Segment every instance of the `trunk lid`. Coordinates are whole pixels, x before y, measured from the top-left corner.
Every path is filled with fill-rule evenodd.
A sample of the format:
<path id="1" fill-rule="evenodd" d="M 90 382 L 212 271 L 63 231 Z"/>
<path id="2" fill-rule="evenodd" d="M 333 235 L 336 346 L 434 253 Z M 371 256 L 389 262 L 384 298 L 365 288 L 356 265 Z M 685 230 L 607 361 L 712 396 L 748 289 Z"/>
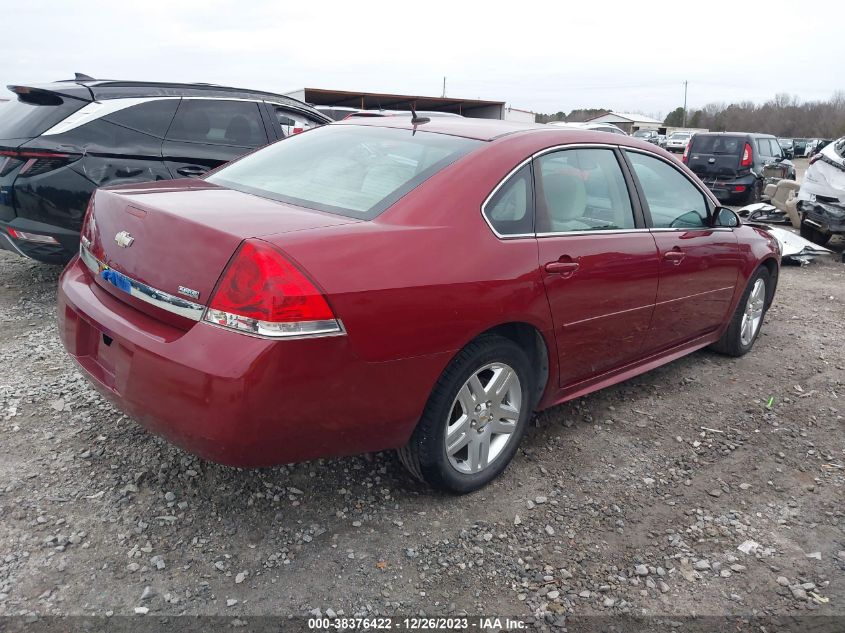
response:
<path id="1" fill-rule="evenodd" d="M 719 178 L 732 179 L 750 172 L 750 167 L 740 167 L 741 157 L 747 141 L 744 136 L 717 135 L 695 135 L 690 142 L 687 164 L 692 171 L 702 178 Z"/>
<path id="2" fill-rule="evenodd" d="M 94 195 L 91 213 L 94 222 L 89 220 L 83 230 L 83 245 L 89 240 L 89 251 L 106 266 L 134 280 L 189 302 L 207 305 L 217 281 L 234 252 L 244 239 L 349 223 L 356 220 L 273 201 L 196 180 L 150 183 L 99 190 Z M 130 299 L 121 286 L 99 274 L 97 283 L 113 295 L 155 316 L 162 316 L 156 308 Z"/>

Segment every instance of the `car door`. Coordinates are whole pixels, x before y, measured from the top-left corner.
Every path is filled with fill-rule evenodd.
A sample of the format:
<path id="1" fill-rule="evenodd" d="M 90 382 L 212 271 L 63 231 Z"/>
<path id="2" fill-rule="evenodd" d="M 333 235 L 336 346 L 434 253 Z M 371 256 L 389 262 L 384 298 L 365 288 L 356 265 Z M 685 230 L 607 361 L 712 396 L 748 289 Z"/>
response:
<path id="1" fill-rule="evenodd" d="M 534 163 L 536 208 L 536 227 L 540 267 L 554 322 L 558 350 L 561 387 L 568 387 L 636 360 L 649 327 L 658 283 L 659 261 L 655 241 L 645 226 L 638 200 L 630 196 L 631 182 L 622 165 L 618 151 L 610 147 L 580 147 L 551 151 L 536 158 Z"/>
<path id="2" fill-rule="evenodd" d="M 641 197 L 644 213 L 657 245 L 660 258 L 660 271 L 657 297 L 644 352 L 657 353 L 700 337 L 719 328 L 727 318 L 741 266 L 743 262 L 734 230 L 726 227 L 712 228 L 709 221 L 714 207 L 698 185 L 669 160 L 637 150 L 626 150 L 625 155 L 630 163 Z"/>
<path id="3" fill-rule="evenodd" d="M 164 161 L 173 178 L 198 177 L 207 171 L 268 143 L 268 137 L 257 102 L 233 99 L 183 98 L 167 133 L 162 149 Z"/>

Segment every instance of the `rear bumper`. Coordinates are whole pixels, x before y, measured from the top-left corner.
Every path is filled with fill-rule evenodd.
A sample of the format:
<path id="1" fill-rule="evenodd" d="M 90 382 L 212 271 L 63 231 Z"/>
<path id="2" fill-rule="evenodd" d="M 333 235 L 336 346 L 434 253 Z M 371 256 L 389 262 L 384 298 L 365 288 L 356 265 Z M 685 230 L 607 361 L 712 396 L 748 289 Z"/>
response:
<path id="1" fill-rule="evenodd" d="M 0 248 L 14 252 L 19 255 L 50 264 L 56 264 L 65 265 L 79 249 L 79 232 L 23 218 L 15 218 L 10 221 L 0 220 Z M 54 238 L 55 243 L 46 243 L 13 238 L 8 229 L 14 229 L 28 233 Z"/>
<path id="2" fill-rule="evenodd" d="M 711 176 L 699 176 L 712 193 L 720 200 L 729 200 L 736 197 L 745 195 L 748 191 L 753 186 L 757 179 L 754 175 L 749 174 L 736 178 L 715 178 Z"/>
<path id="3" fill-rule="evenodd" d="M 380 363 L 364 363 L 350 349 L 346 336 L 277 341 L 248 336 L 199 322 L 186 331 L 167 325 L 129 306 L 100 288 L 77 257 L 61 274 L 58 297 L 59 332 L 64 345 L 97 390 L 148 430 L 201 457 L 231 466 L 256 467 L 394 448 L 406 443 L 449 354 Z"/>

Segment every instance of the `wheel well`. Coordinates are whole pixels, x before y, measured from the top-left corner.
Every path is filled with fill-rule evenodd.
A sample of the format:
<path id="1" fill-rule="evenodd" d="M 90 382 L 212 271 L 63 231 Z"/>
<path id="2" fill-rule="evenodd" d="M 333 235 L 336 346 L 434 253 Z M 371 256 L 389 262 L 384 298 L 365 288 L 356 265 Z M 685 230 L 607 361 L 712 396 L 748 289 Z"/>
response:
<path id="1" fill-rule="evenodd" d="M 522 348 L 529 357 L 530 362 L 535 371 L 536 385 L 532 406 L 536 406 L 545 391 L 549 376 L 549 351 L 544 338 L 537 328 L 527 323 L 515 322 L 500 325 L 484 332 L 480 336 L 488 334 L 496 334 L 512 340 Z"/>
<path id="2" fill-rule="evenodd" d="M 761 265 L 762 267 L 766 267 L 770 275 L 770 280 L 772 281 L 767 288 L 766 309 L 770 306 L 773 300 L 775 292 L 777 286 L 779 270 L 777 265 L 773 259 L 766 259 Z"/>

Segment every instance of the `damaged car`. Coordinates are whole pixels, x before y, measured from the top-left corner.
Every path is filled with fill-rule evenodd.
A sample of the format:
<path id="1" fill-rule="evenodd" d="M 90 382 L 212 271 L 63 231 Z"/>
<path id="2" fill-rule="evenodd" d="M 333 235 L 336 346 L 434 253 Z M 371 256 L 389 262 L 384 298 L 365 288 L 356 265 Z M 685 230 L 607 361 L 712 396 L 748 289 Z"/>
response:
<path id="1" fill-rule="evenodd" d="M 811 158 L 798 195 L 798 209 L 801 216 L 800 232 L 803 237 L 819 245 L 825 245 L 833 235 L 845 233 L 845 136 L 829 144 Z"/>
<path id="2" fill-rule="evenodd" d="M 18 98 L 4 105 L 0 125 L 0 247 L 45 263 L 66 263 L 79 249 L 79 233 L 89 198 L 96 187 L 199 176 L 212 169 L 268 143 L 331 121 L 329 117 L 294 99 L 276 94 L 204 84 L 184 84 L 99 80 L 78 74 L 75 79 L 43 85 L 13 85 L 8 87 Z"/>

